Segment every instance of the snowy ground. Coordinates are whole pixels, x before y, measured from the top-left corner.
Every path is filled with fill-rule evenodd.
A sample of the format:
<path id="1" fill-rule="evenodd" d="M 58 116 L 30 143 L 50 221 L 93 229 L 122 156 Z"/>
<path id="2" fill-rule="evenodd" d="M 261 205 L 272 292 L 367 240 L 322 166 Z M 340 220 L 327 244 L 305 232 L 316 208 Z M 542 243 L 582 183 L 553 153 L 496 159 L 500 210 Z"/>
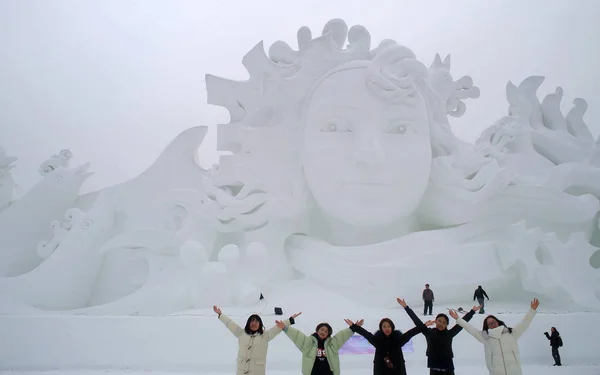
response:
<path id="1" fill-rule="evenodd" d="M 183 312 L 165 317 L 121 316 L 0 316 L 0 374 L 23 375 L 99 375 L 178 374 L 213 375 L 234 373 L 237 342 L 209 308 Z M 600 318 L 600 313 L 571 313 L 550 309 L 542 302 L 537 315 L 528 330 L 520 339 L 521 353 L 525 375 L 550 374 L 600 375 L 600 327 L 596 323 Z M 273 306 L 281 306 L 284 310 L 284 318 L 296 312 L 304 312 L 297 320 L 296 327 L 309 335 L 320 321 L 329 321 L 336 332 L 346 326 L 342 319 L 365 319 L 365 328 L 374 332 L 381 317 L 391 317 L 399 329 L 406 330 L 414 325 L 399 306 L 392 308 L 369 308 L 338 296 L 322 288 L 302 282 L 294 282 L 273 289 L 268 295 L 269 301 L 263 301 L 250 308 L 222 309 L 241 326 L 252 312 L 260 312 L 266 326 L 270 328 L 279 317 L 273 314 Z M 267 375 L 299 375 L 301 355 L 284 333 L 270 343 L 267 361 Z M 487 374 L 482 346 L 464 330 L 454 340 L 455 365 L 459 374 Z M 344 354 L 340 356 L 343 375 L 371 374 L 373 354 Z M 414 352 L 405 354 L 409 375 L 427 374 L 424 338 L 420 335 L 413 339 Z M 495 304 L 493 300 L 487 307 L 487 313 L 496 314 L 510 326 L 520 321 L 528 307 L 526 303 L 512 306 Z M 561 351 L 564 367 L 554 367 L 548 342 L 542 333 L 557 325 L 566 344 Z M 452 306 L 434 305 L 434 314 L 445 312 L 447 307 L 468 309 L 474 304 L 467 299 Z M 408 296 L 407 301 L 424 320 L 419 299 Z M 484 315 L 477 314 L 472 321 L 474 326 L 481 327 Z"/>
<path id="2" fill-rule="evenodd" d="M 527 375 L 551 375 L 558 374 L 581 375 L 600 375 L 600 366 L 565 366 L 561 367 L 543 366 L 523 366 L 523 373 Z M 57 371 L 35 372 L 12 372 L 10 371 L 0 372 L 0 375 L 151 375 L 173 375 L 173 372 L 150 371 L 112 371 L 108 370 L 100 371 L 86 371 L 74 370 L 72 371 Z M 458 374 L 465 375 L 482 375 L 487 374 L 487 368 L 480 366 L 465 366 L 456 369 Z M 409 375 L 428 375 L 429 371 L 423 367 L 418 368 L 414 367 L 409 367 L 407 371 Z M 230 374 L 231 372 L 188 372 L 184 373 L 176 373 L 176 375 L 219 375 Z M 371 370 L 362 369 L 360 370 L 345 370 L 341 373 L 345 375 L 361 375 L 370 374 Z M 298 375 L 300 370 L 286 371 L 272 371 L 268 370 L 267 375 Z"/>

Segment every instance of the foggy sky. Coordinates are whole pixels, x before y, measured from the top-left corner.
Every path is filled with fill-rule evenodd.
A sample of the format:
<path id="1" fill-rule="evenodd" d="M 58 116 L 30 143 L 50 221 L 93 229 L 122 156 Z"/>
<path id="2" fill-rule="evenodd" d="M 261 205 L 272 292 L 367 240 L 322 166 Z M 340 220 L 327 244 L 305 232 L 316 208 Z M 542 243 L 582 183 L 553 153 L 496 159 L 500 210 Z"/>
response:
<path id="1" fill-rule="evenodd" d="M 296 48 L 296 31 L 303 25 L 309 26 L 316 37 L 330 18 L 343 18 L 349 26 L 361 23 L 371 32 L 373 47 L 387 37 L 412 49 L 420 60 L 429 66 L 436 52 L 452 55 L 452 74 L 456 79 L 468 73 L 482 92 L 480 99 L 467 101 L 467 114 L 461 118 L 451 119 L 454 132 L 465 140 L 474 141 L 485 128 L 507 113 L 505 86 L 509 79 L 518 85 L 528 75 L 542 75 L 547 77 L 539 96 L 552 92 L 558 85 L 564 88 L 563 108 L 566 114 L 575 96 L 588 100 L 589 110 L 584 118 L 595 137 L 600 131 L 600 2 L 595 0 L 448 0 L 430 1 L 368 0 L 291 1 L 287 0 L 228 1 L 182 0 L 1 0 L 0 5 L 0 144 L 9 155 L 19 157 L 13 176 L 25 190 L 41 178 L 37 172 L 40 163 L 64 147 L 73 150 L 72 166 L 90 161 L 94 174 L 83 187 L 86 192 L 131 179 L 146 169 L 173 138 L 186 128 L 201 125 L 210 126 L 209 134 L 200 150 L 201 165 L 208 167 L 217 162 L 215 125 L 229 121 L 225 109 L 206 104 L 204 74 L 209 73 L 235 79 L 248 78 L 240 59 L 258 42 L 264 39 L 266 48 L 276 40 L 284 40 Z"/>

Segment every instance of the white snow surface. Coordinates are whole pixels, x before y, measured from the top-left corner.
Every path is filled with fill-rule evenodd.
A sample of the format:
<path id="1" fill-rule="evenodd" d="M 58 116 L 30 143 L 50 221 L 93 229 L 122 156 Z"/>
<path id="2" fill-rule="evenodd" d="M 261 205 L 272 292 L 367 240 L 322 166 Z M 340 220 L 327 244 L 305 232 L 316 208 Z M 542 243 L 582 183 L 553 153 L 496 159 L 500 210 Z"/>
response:
<path id="1" fill-rule="evenodd" d="M 14 372 L 10 371 L 0 372 L 1 375 L 136 375 L 141 374 L 150 375 L 170 375 L 174 372 L 160 371 L 112 371 L 108 370 L 98 371 L 82 371 L 78 370 L 66 371 L 55 370 L 57 371 L 33 372 Z M 523 373 L 529 375 L 552 375 L 557 374 L 596 375 L 600 374 L 600 367 L 596 366 L 574 366 L 552 367 L 537 365 L 523 367 Z M 479 375 L 488 373 L 484 366 L 465 366 L 460 368 L 460 374 L 465 375 Z M 422 366 L 418 367 L 408 367 L 407 371 L 409 375 L 424 375 L 429 374 L 429 370 Z M 272 371 L 267 370 L 267 374 L 272 375 L 296 375 L 300 373 L 299 370 L 279 371 L 278 370 Z M 356 369 L 354 370 L 343 370 L 343 375 L 356 375 L 371 374 L 364 369 Z M 220 375 L 225 374 L 222 372 L 182 372 L 177 375 Z"/>
<path id="2" fill-rule="evenodd" d="M 13 374 L 82 375 L 113 374 L 222 374 L 235 372 L 236 340 L 209 309 L 182 312 L 164 317 L 134 316 L 80 316 L 66 315 L 38 316 L 0 316 L 0 329 L 4 338 L 0 342 L 0 373 Z M 598 313 L 573 313 L 546 310 L 542 301 L 536 316 L 520 342 L 524 374 L 600 374 L 600 350 L 598 346 L 599 328 L 595 323 L 600 317 Z M 414 325 L 400 307 L 389 309 L 367 308 L 306 281 L 299 281 L 274 287 L 267 296 L 267 300 L 259 301 L 252 309 L 232 308 L 223 311 L 242 326 L 250 313 L 258 312 L 262 314 L 265 325 L 270 328 L 279 317 L 273 314 L 273 307 L 278 306 L 284 309 L 283 319 L 296 312 L 304 312 L 297 320 L 296 327 L 309 335 L 320 321 L 329 321 L 335 332 L 347 326 L 342 319 L 365 319 L 365 328 L 374 332 L 381 317 L 391 317 L 403 332 Z M 267 373 L 272 375 L 299 374 L 302 355 L 283 333 L 270 343 L 267 361 Z M 464 330 L 454 340 L 455 365 L 459 374 L 486 374 L 483 347 Z M 413 339 L 414 353 L 405 353 L 409 374 L 427 374 L 424 338 L 420 335 Z M 342 374 L 371 374 L 373 354 L 341 356 Z M 486 308 L 486 313 L 494 314 L 513 327 L 523 316 L 529 305 L 499 306 L 492 300 Z M 549 344 L 543 334 L 555 325 L 561 333 L 565 344 L 561 351 L 564 366 L 560 368 L 553 367 Z M 469 309 L 474 303 L 467 298 L 452 305 L 434 305 L 434 314 L 445 312 L 448 307 Z M 416 293 L 406 293 L 408 303 L 423 320 L 431 318 L 422 316 L 422 306 Z M 477 314 L 471 322 L 480 328 L 484 316 Z"/>

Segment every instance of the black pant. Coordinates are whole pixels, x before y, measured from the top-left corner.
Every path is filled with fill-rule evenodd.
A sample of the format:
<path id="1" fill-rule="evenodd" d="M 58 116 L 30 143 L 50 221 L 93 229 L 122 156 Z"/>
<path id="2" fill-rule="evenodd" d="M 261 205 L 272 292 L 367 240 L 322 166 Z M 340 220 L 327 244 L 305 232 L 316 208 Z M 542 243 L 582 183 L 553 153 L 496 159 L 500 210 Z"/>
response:
<path id="1" fill-rule="evenodd" d="M 430 369 L 430 375 L 455 375 L 454 370 L 441 371 Z"/>
<path id="2" fill-rule="evenodd" d="M 424 315 L 427 315 L 427 311 L 429 311 L 429 315 L 433 315 L 432 314 L 433 301 L 429 300 L 430 301 L 426 300 L 424 302 Z"/>
<path id="3" fill-rule="evenodd" d="M 485 301 L 483 297 L 479 298 L 478 296 L 477 301 L 481 307 L 481 309 L 479 311 L 480 314 L 484 314 L 485 312 L 484 306 L 485 302 Z"/>
<path id="4" fill-rule="evenodd" d="M 552 356 L 555 362 L 555 365 L 557 365 L 561 366 L 561 360 L 558 347 L 552 347 Z"/>

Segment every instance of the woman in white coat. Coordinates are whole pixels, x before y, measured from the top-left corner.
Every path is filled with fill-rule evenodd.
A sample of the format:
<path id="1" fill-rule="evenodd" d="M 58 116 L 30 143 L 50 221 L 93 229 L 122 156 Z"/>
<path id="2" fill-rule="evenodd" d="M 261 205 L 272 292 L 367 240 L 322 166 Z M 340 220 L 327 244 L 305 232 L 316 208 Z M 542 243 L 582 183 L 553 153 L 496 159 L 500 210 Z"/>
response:
<path id="1" fill-rule="evenodd" d="M 265 375 L 266 369 L 266 359 L 269 341 L 270 341 L 283 331 L 276 325 L 268 330 L 266 330 L 259 315 L 254 314 L 249 317 L 243 329 L 230 318 L 224 315 L 217 306 L 213 306 L 214 312 L 218 314 L 218 317 L 233 334 L 238 340 L 239 347 L 237 358 L 237 370 L 236 375 Z M 294 319 L 302 313 L 296 313 L 284 322 L 276 321 L 278 323 L 283 323 L 287 326 L 294 324 Z"/>
<path id="2" fill-rule="evenodd" d="M 453 310 L 449 313 L 457 322 L 462 327 L 470 334 L 484 345 L 486 365 L 490 375 L 522 375 L 518 340 L 529 326 L 535 315 L 539 304 L 538 299 L 534 299 L 531 303 L 531 308 L 520 323 L 513 328 L 507 327 L 504 322 L 491 315 L 485 318 L 482 331 L 480 331 L 458 316 L 457 312 Z"/>

